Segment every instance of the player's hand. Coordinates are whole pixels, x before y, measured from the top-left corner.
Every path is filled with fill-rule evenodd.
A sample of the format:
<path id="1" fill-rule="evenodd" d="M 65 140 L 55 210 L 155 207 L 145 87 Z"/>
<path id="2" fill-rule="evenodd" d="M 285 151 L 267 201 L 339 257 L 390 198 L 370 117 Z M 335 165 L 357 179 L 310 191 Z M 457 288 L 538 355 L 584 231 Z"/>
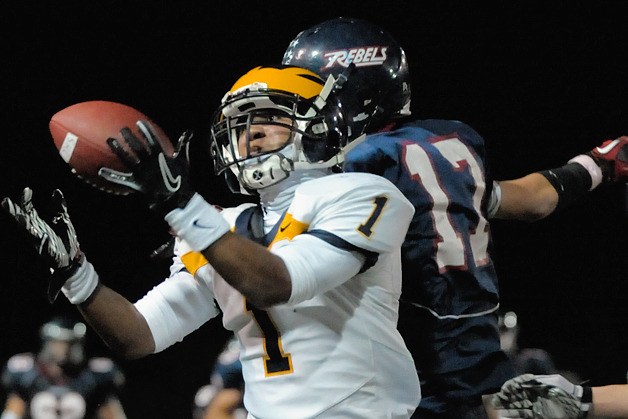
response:
<path id="1" fill-rule="evenodd" d="M 39 254 L 51 269 L 52 274 L 48 288 L 48 296 L 51 303 L 55 300 L 61 288 L 67 279 L 72 276 L 78 267 L 83 256 L 81 252 L 75 230 L 67 211 L 67 206 L 62 192 L 58 189 L 53 192 L 51 201 L 52 219 L 48 222 L 44 221 L 34 207 L 32 200 L 33 192 L 28 187 L 23 190 L 21 200 L 18 204 L 5 197 L 0 204 L 25 230 L 32 243 Z"/>
<path id="2" fill-rule="evenodd" d="M 499 392 L 493 395 L 492 400 L 493 407 L 500 410 L 501 417 L 512 418 L 556 419 L 585 418 L 591 404 L 582 401 L 583 387 L 572 383 L 560 375 L 542 375 L 524 374 L 507 381 Z"/>
<path id="3" fill-rule="evenodd" d="M 129 187 L 145 194 L 148 198 L 150 208 L 165 213 L 175 208 L 185 206 L 193 194 L 189 184 L 189 142 L 192 136 L 191 132 L 187 131 L 183 133 L 179 139 L 175 153 L 171 156 L 164 152 L 163 142 L 168 140 L 158 137 L 148 121 L 138 121 L 136 125 L 148 145 L 148 150 L 144 145 L 133 133 L 129 128 L 124 128 L 120 131 L 131 153 L 115 138 L 109 138 L 107 142 L 111 149 L 131 172 L 125 173 L 102 167 L 99 172 L 99 176 L 111 182 Z"/>
<path id="4" fill-rule="evenodd" d="M 603 178 L 604 181 L 619 182 L 628 182 L 628 136 L 623 136 L 613 140 L 608 140 L 588 153 L 595 161 L 602 170 Z"/>

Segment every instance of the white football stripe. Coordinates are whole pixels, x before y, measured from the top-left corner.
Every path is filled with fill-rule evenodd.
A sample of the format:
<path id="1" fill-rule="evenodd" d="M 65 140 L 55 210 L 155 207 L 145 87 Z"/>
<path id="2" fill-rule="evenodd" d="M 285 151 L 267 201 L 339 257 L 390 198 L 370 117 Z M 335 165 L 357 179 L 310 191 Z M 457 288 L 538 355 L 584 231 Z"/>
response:
<path id="1" fill-rule="evenodd" d="M 59 149 L 59 153 L 65 162 L 69 163 L 75 148 L 78 141 L 78 137 L 74 134 L 70 132 L 68 132 L 65 137 L 61 147 Z"/>

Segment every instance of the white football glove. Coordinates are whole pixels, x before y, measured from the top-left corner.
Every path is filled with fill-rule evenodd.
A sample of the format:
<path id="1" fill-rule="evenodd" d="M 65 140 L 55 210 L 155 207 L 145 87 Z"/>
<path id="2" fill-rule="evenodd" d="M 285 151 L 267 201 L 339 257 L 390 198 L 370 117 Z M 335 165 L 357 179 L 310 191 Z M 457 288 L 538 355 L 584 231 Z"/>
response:
<path id="1" fill-rule="evenodd" d="M 591 393 L 590 389 L 570 382 L 561 375 L 542 375 L 524 374 L 507 381 L 499 392 L 493 395 L 492 402 L 493 406 L 500 411 L 501 417 L 512 418 L 551 419 L 585 418 L 591 406 Z"/>

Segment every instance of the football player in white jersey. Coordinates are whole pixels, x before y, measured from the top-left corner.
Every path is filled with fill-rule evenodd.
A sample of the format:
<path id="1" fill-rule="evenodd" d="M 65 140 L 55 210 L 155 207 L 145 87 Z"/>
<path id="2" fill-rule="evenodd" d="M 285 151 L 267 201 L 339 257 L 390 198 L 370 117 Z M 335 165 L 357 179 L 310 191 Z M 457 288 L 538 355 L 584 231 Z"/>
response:
<path id="1" fill-rule="evenodd" d="M 227 173 L 239 191 L 259 194 L 260 205 L 247 204 L 219 211 L 191 189 L 186 175 L 188 135 L 181 136 L 175 155 L 165 155 L 148 122 L 139 121 L 137 125 L 152 148 L 146 151 L 129 130 L 123 130 L 126 146 L 112 139 L 109 145 L 129 168 L 129 173 L 102 170 L 104 178 L 143 191 L 154 210 L 161 212 L 178 238 L 169 277 L 134 304 L 100 282 L 94 268 L 82 254 L 62 198 L 59 202 L 59 214 L 49 224 L 41 220 L 32 205 L 28 188 L 20 205 L 6 198 L 2 204 L 30 233 L 57 273 L 52 284 L 63 284 L 62 291 L 111 348 L 133 359 L 167 349 L 222 311 L 223 325 L 238 336 L 245 387 L 244 404 L 251 418 L 409 418 L 420 401 L 419 382 L 411 355 L 396 328 L 401 287 L 400 246 L 414 211 L 408 200 L 386 178 L 366 173 L 332 173 L 352 145 L 343 131 L 341 110 L 332 103 L 331 87 L 313 72 L 295 67 L 257 67 L 241 77 L 224 97 L 212 125 L 213 153 L 218 172 Z"/>

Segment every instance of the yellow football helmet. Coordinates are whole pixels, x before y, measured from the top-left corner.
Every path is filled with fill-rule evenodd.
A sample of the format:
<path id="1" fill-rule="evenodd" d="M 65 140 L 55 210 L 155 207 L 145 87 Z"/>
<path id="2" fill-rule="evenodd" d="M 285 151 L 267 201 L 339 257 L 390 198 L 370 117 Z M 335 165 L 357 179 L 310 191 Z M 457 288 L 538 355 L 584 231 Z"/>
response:
<path id="1" fill-rule="evenodd" d="M 237 80 L 232 87 L 224 96 L 214 116 L 211 129 L 212 151 L 216 173 L 225 173 L 230 187 L 233 191 L 247 193 L 273 185 L 288 177 L 291 172 L 297 170 L 329 168 L 340 164 L 339 153 L 348 140 L 343 131 L 343 120 L 341 111 L 330 103 L 330 93 L 333 89 L 333 79 L 328 83 L 311 71 L 293 66 L 265 67 L 260 66 L 252 69 Z M 233 182 L 237 178 L 238 185 Z"/>

